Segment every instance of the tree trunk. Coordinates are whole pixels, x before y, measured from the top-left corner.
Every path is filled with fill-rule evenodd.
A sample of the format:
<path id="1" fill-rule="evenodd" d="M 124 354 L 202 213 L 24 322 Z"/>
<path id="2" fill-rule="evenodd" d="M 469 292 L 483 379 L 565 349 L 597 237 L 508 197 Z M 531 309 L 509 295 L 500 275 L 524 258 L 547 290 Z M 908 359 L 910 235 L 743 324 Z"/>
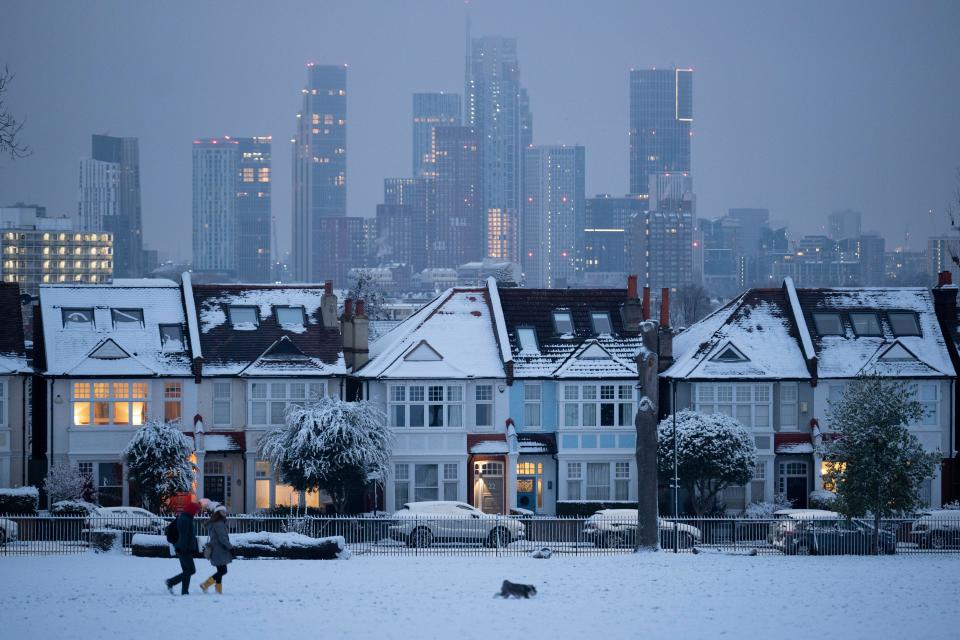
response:
<path id="1" fill-rule="evenodd" d="M 637 359 L 637 367 L 642 389 L 642 394 L 635 420 L 637 435 L 636 453 L 638 476 L 638 534 L 636 539 L 637 549 L 656 550 L 659 546 L 658 506 L 657 501 L 657 437 L 658 411 L 657 407 L 658 389 L 658 360 L 656 352 L 656 328 L 652 323 L 645 323 L 643 331 L 644 343 L 648 350 Z"/>

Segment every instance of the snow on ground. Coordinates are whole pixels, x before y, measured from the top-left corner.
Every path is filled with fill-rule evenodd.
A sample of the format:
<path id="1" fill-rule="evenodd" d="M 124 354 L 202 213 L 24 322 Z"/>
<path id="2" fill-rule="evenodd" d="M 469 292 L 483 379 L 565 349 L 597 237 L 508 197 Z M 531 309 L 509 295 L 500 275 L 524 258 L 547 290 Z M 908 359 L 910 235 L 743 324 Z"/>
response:
<path id="1" fill-rule="evenodd" d="M 960 592 L 960 556 L 830 557 L 745 556 L 652 554 L 548 559 L 477 557 L 358 557 L 345 561 L 254 560 L 233 562 L 224 581 L 225 595 L 202 594 L 196 584 L 212 572 L 207 562 L 200 559 L 190 597 L 168 595 L 160 582 L 178 570 L 176 560 L 134 558 L 120 554 L 0 558 L 0 614 L 5 638 L 162 638 L 211 635 L 230 639 L 278 637 L 302 629 L 326 638 L 604 638 L 798 637 L 885 638 L 896 637 L 955 638 L 960 618 L 955 596 Z M 492 598 L 503 579 L 536 584 L 539 594 L 530 601 Z"/>

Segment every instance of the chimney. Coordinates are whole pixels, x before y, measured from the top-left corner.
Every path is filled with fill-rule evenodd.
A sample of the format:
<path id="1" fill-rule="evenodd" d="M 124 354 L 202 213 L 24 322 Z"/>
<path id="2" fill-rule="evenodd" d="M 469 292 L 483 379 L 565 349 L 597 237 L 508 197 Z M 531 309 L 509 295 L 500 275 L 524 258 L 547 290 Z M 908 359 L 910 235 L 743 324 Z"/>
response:
<path id="1" fill-rule="evenodd" d="M 345 363 L 348 369 L 352 367 L 354 359 L 354 351 L 353 347 L 354 343 L 353 312 L 353 299 L 347 298 L 344 303 L 344 310 L 341 319 L 341 331 Z"/>
<path id="2" fill-rule="evenodd" d="M 958 329 L 957 314 L 957 303 L 958 289 L 952 282 L 952 273 L 948 271 L 943 271 L 938 274 L 938 285 L 932 291 L 934 302 L 934 310 L 944 336 L 956 335 Z M 953 344 L 952 340 L 947 340 L 948 348 Z"/>
<path id="3" fill-rule="evenodd" d="M 626 299 L 621 308 L 621 315 L 624 331 L 628 333 L 635 333 L 639 332 L 642 318 L 642 311 L 639 300 L 637 298 L 637 275 L 629 275 L 628 278 Z"/>
<path id="4" fill-rule="evenodd" d="M 324 292 L 321 297 L 321 315 L 322 325 L 324 329 L 334 330 L 338 328 L 337 309 L 337 298 L 333 292 L 333 284 L 332 280 L 326 280 L 324 286 Z"/>
<path id="5" fill-rule="evenodd" d="M 661 288 L 660 311 L 660 327 L 670 327 L 669 314 L 669 288 Z"/>
<path id="6" fill-rule="evenodd" d="M 357 300 L 356 313 L 353 319 L 353 363 L 352 370 L 357 370 L 364 366 L 369 360 L 369 322 L 365 314 L 365 305 L 363 300 Z"/>
<path id="7" fill-rule="evenodd" d="M 952 285 L 952 273 L 948 270 L 943 271 L 939 272 L 938 277 L 938 282 L 937 286 L 942 287 Z"/>
<path id="8" fill-rule="evenodd" d="M 648 285 L 643 288 L 643 299 L 642 306 L 643 314 L 642 316 L 644 321 L 645 321 L 650 319 L 650 289 Z"/>

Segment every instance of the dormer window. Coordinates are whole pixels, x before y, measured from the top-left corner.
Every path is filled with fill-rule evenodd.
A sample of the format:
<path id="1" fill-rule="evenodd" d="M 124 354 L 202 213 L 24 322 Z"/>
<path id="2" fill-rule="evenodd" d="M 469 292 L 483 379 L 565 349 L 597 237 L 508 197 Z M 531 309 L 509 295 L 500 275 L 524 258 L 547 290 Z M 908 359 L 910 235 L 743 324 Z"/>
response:
<path id="1" fill-rule="evenodd" d="M 844 335 L 844 332 L 840 314 L 836 313 L 814 313 L 813 316 L 815 327 L 818 334 L 822 336 L 835 335 Z"/>
<path id="2" fill-rule="evenodd" d="M 144 322 L 142 309 L 117 309 L 115 308 L 111 310 L 111 315 L 114 328 L 143 328 Z"/>
<path id="3" fill-rule="evenodd" d="M 872 312 L 851 312 L 850 316 L 856 336 L 882 336 L 882 333 L 877 314 Z"/>
<path id="4" fill-rule="evenodd" d="M 591 312 L 591 319 L 593 330 L 595 335 L 608 335 L 612 334 L 612 326 L 609 313 L 605 312 Z"/>
<path id="5" fill-rule="evenodd" d="M 572 335 L 574 331 L 571 311 L 567 310 L 557 310 L 553 312 L 553 320 L 556 333 L 562 335 Z"/>
<path id="6" fill-rule="evenodd" d="M 531 327 L 520 327 L 516 329 L 516 334 L 520 349 L 521 352 L 526 352 L 537 353 L 539 350 L 535 330 Z"/>
<path id="7" fill-rule="evenodd" d="M 94 313 L 92 308 L 62 308 L 62 318 L 64 329 L 92 329 L 94 324 Z"/>
<path id="8" fill-rule="evenodd" d="M 229 306 L 229 313 L 230 321 L 234 329 L 245 330 L 249 330 L 256 329 L 258 325 L 258 315 L 257 308 L 252 306 Z"/>
<path id="9" fill-rule="evenodd" d="M 159 326 L 162 352 L 179 352 L 184 351 L 184 343 L 182 326 L 177 324 L 165 324 Z"/>
<path id="10" fill-rule="evenodd" d="M 303 307 L 281 307 L 277 306 L 274 310 L 278 324 L 284 327 L 300 327 L 305 326 L 305 311 Z"/>
<path id="11" fill-rule="evenodd" d="M 909 312 L 890 312 L 887 314 L 892 329 L 895 336 L 899 337 L 908 336 L 920 336 L 921 334 L 918 324 L 916 314 Z"/>

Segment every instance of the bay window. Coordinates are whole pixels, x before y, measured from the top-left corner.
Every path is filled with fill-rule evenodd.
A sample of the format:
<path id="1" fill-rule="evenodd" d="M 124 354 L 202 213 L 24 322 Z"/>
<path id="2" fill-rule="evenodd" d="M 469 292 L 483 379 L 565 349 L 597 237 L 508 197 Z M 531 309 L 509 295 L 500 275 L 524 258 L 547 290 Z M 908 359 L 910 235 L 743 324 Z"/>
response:
<path id="1" fill-rule="evenodd" d="M 563 389 L 561 413 L 564 427 L 633 427 L 633 386 L 629 384 L 564 384 Z"/>
<path id="2" fill-rule="evenodd" d="M 631 462 L 626 461 L 605 462 L 566 462 L 567 500 L 610 501 L 628 501 L 630 497 L 630 489 L 632 478 Z"/>
<path id="3" fill-rule="evenodd" d="M 733 417 L 745 427 L 760 429 L 771 429 L 772 396 L 770 384 L 736 383 L 729 384 L 697 383 L 695 387 L 695 405 L 696 411 L 709 414 L 718 413 Z"/>
<path id="4" fill-rule="evenodd" d="M 459 428 L 463 426 L 463 386 L 458 384 L 429 384 L 419 383 L 406 385 L 391 385 L 388 394 L 388 412 L 391 427 L 438 427 Z M 481 414 L 480 406 L 490 407 L 490 425 L 492 425 L 492 404 L 483 405 L 478 401 L 477 418 L 486 417 Z M 487 385 L 478 385 L 477 398 L 482 397 L 479 388 Z M 489 393 L 492 402 L 492 385 Z"/>
<path id="5" fill-rule="evenodd" d="M 145 423 L 148 415 L 149 393 L 149 385 L 145 382 L 74 382 L 73 387 L 72 400 L 74 425 L 81 426 L 97 425 L 138 426 Z"/>
<path id="6" fill-rule="evenodd" d="M 398 463 L 394 465 L 394 498 L 395 508 L 399 509 L 403 504 L 412 501 L 455 501 L 459 499 L 459 463 L 444 462 L 423 464 L 415 463 Z"/>
<path id="7" fill-rule="evenodd" d="M 287 405 L 302 405 L 309 401 L 316 401 L 326 395 L 326 384 L 321 382 L 259 381 L 250 383 L 249 392 L 249 424 L 254 425 L 268 425 L 272 426 L 284 424 Z"/>

